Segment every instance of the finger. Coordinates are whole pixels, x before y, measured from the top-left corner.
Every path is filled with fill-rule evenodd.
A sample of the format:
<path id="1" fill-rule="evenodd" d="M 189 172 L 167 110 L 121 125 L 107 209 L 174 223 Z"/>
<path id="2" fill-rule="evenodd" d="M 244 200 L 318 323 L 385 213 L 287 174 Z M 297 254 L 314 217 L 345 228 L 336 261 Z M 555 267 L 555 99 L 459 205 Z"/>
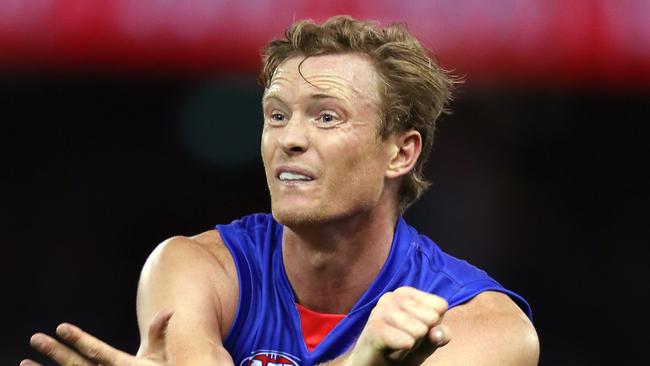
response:
<path id="1" fill-rule="evenodd" d="M 438 324 L 442 319 L 442 315 L 435 308 L 425 305 L 421 302 L 416 301 L 409 299 L 407 299 L 400 304 L 401 309 L 427 326 L 429 329 Z"/>
<path id="2" fill-rule="evenodd" d="M 426 338 L 420 339 L 420 341 L 413 349 L 408 352 L 404 352 L 400 355 L 404 358 L 408 357 L 407 364 L 421 365 L 428 358 L 439 348 L 447 344 L 451 339 L 449 328 L 444 325 L 439 325 L 429 331 Z"/>
<path id="3" fill-rule="evenodd" d="M 429 330 L 428 325 L 421 321 L 416 317 L 407 312 L 396 309 L 394 310 L 383 314 L 383 321 L 389 326 L 393 328 L 398 329 L 408 334 L 416 340 L 425 336 Z"/>
<path id="4" fill-rule="evenodd" d="M 429 306 L 433 308 L 440 314 L 444 314 L 448 309 L 448 302 L 443 298 L 432 294 L 426 293 L 422 293 L 425 295 L 422 300 Z"/>
<path id="5" fill-rule="evenodd" d="M 165 353 L 166 341 L 166 330 L 169 324 L 169 322 L 174 312 L 172 308 L 166 308 L 157 313 L 152 320 L 149 327 L 147 347 L 143 353 L 145 355 L 152 356 L 163 357 Z"/>
<path id="6" fill-rule="evenodd" d="M 451 332 L 449 328 L 445 325 L 441 324 L 433 328 L 429 331 L 428 336 L 429 341 L 437 347 L 441 347 L 449 343 L 451 339 Z"/>
<path id="7" fill-rule="evenodd" d="M 41 333 L 37 333 L 30 338 L 30 343 L 34 348 L 54 361 L 61 366 L 93 366 L 90 362 L 79 354 L 56 340 L 53 338 Z"/>
<path id="8" fill-rule="evenodd" d="M 398 329 L 393 329 L 390 337 L 385 337 L 387 345 L 388 353 L 387 357 L 392 360 L 397 361 L 403 360 L 405 358 L 422 342 L 422 338 L 419 339 L 415 338 L 409 334 Z"/>
<path id="9" fill-rule="evenodd" d="M 42 365 L 34 361 L 29 359 L 26 359 L 20 362 L 19 366 L 42 366 Z"/>
<path id="10" fill-rule="evenodd" d="M 390 354 L 397 353 L 401 351 L 407 352 L 414 347 L 416 340 L 415 338 L 406 332 L 398 328 L 394 328 L 385 328 L 382 334 L 378 338 L 375 345 L 374 345 L 376 349 L 390 352 Z"/>
<path id="11" fill-rule="evenodd" d="M 446 312 L 448 308 L 448 304 L 446 300 L 436 295 L 413 288 L 411 287 L 405 286 L 401 287 L 394 291 L 396 295 L 397 294 L 403 299 L 409 299 L 416 302 L 421 303 L 423 306 L 435 309 L 439 314 Z"/>
<path id="12" fill-rule="evenodd" d="M 83 331 L 79 328 L 71 324 L 64 323 L 57 326 L 56 333 L 67 342 L 78 350 L 82 355 L 95 362 L 106 366 L 110 366 L 116 364 L 127 355 L 120 351 L 115 349 L 102 341 Z"/>

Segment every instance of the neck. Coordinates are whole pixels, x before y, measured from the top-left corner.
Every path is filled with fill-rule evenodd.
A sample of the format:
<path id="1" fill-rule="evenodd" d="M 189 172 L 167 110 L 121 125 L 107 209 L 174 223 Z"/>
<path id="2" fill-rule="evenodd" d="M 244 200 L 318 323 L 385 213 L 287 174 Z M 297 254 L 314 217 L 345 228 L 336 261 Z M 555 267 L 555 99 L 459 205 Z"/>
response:
<path id="1" fill-rule="evenodd" d="M 397 218 L 393 211 L 378 209 L 351 217 L 311 226 L 285 227 L 283 235 L 283 257 L 286 273 L 295 292 L 297 300 L 301 305 L 315 311 L 341 314 L 348 313 L 374 280 L 384 264 L 389 254 Z"/>

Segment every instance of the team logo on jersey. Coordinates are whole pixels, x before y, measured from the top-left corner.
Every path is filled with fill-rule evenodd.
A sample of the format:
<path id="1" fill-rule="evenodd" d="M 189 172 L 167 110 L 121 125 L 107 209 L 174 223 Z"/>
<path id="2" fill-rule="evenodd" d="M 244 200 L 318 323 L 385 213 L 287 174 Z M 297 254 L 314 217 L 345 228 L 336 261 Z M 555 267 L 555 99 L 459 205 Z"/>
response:
<path id="1" fill-rule="evenodd" d="M 281 366 L 285 365 L 296 366 L 300 366 L 299 361 L 301 360 L 294 356 L 281 352 L 265 350 L 261 350 L 252 353 L 252 355 L 243 360 L 240 364 L 240 366 Z"/>

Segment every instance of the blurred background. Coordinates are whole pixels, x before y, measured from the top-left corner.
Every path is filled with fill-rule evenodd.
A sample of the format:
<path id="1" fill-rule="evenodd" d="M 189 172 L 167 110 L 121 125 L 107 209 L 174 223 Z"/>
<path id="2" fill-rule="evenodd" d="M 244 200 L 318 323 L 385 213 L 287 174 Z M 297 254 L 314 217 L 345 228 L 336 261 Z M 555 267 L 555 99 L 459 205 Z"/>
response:
<path id="1" fill-rule="evenodd" d="M 135 294 L 140 268 L 155 245 L 173 235 L 192 235 L 253 212 L 270 211 L 258 147 L 261 128 L 260 89 L 256 82 L 260 49 L 297 18 L 323 19 L 343 13 L 387 23 L 401 21 L 436 55 L 443 66 L 466 78 L 452 106 L 453 114 L 441 118 L 427 175 L 435 184 L 407 214 L 407 220 L 449 252 L 482 267 L 503 284 L 523 295 L 531 303 L 542 346 L 541 365 L 589 365 L 636 364 L 645 359 L 648 295 L 649 191 L 650 1 L 638 0 L 465 0 L 449 1 L 383 0 L 311 1 L 289 0 L 0 0 L 0 244 L 1 316 L 0 365 L 16 365 L 25 357 L 41 358 L 27 346 L 30 335 L 37 330 L 52 332 L 59 321 L 72 321 L 117 347 L 135 353 L 139 343 L 135 314 Z"/>

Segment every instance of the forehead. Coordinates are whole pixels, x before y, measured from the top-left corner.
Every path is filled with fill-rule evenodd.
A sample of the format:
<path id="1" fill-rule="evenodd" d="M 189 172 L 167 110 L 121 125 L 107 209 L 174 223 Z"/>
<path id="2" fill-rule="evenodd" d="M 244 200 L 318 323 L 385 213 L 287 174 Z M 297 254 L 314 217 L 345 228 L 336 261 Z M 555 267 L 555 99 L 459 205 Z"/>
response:
<path id="1" fill-rule="evenodd" d="M 336 54 L 313 56 L 307 57 L 300 55 L 289 58 L 280 64 L 274 73 L 265 95 L 271 94 L 304 91 L 315 92 L 322 92 L 349 99 L 355 100 L 359 98 L 370 99 L 378 102 L 378 77 L 374 65 L 368 56 L 354 53 Z"/>

